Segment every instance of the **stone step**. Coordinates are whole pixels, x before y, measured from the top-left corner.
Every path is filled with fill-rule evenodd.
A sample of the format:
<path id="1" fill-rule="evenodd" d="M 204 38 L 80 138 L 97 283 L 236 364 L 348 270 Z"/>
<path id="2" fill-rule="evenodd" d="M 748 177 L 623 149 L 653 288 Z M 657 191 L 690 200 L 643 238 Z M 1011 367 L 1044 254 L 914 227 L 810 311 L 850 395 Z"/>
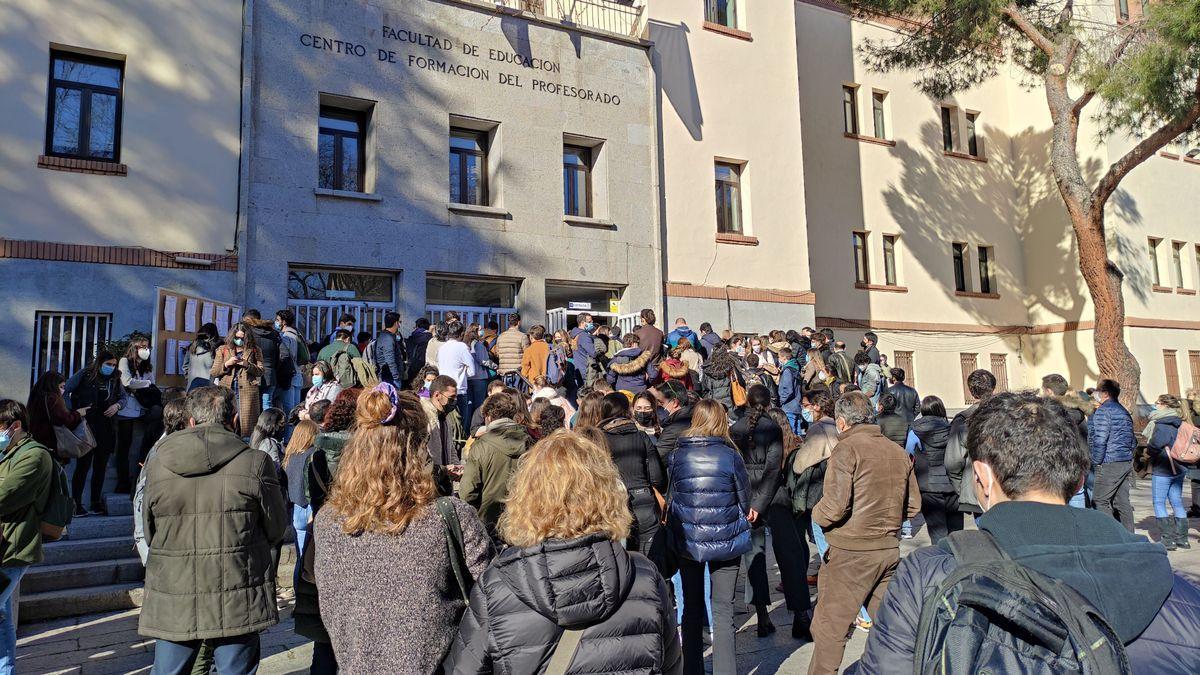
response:
<path id="1" fill-rule="evenodd" d="M 41 565 L 46 566 L 125 559 L 136 555 L 133 537 L 129 535 L 89 539 L 70 539 L 48 543 L 43 546 L 44 560 Z"/>
<path id="2" fill-rule="evenodd" d="M 117 516 L 90 516 L 73 518 L 67 529 L 66 539 L 75 541 L 133 535 L 133 519 L 131 515 L 119 515 Z"/>
<path id="3" fill-rule="evenodd" d="M 61 590 L 90 588 L 139 582 L 143 580 L 144 570 L 138 557 L 101 561 L 89 561 L 50 565 L 41 565 L 31 568 L 25 575 L 21 582 L 22 593 L 41 593 Z"/>
<path id="4" fill-rule="evenodd" d="M 141 582 L 111 585 L 23 594 L 20 595 L 19 618 L 22 624 L 57 618 L 136 608 L 141 606 L 144 594 Z"/>
<path id="5" fill-rule="evenodd" d="M 114 494 L 105 496 L 105 503 L 107 510 L 109 516 L 131 516 L 133 513 L 133 508 L 132 501 L 129 495 L 123 495 Z"/>

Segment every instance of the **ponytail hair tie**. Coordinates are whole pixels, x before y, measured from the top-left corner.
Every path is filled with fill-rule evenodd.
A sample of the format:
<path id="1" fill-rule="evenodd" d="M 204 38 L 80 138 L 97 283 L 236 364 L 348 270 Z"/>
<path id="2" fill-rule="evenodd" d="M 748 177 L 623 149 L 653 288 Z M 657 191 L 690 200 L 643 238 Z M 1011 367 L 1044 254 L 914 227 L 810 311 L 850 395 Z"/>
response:
<path id="1" fill-rule="evenodd" d="M 396 389 L 392 384 L 385 382 L 379 382 L 371 391 L 384 393 L 388 396 L 390 404 L 390 412 L 385 418 L 379 421 L 380 424 L 386 424 L 392 421 L 396 416 L 398 409 L 398 393 Z"/>

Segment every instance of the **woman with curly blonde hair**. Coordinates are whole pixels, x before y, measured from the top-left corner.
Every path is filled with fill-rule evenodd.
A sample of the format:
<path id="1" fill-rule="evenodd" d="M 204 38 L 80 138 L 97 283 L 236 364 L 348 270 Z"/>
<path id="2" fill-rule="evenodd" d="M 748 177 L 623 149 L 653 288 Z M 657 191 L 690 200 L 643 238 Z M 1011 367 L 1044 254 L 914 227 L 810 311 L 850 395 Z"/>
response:
<path id="1" fill-rule="evenodd" d="M 528 450 L 512 480 L 509 501 L 499 524 L 500 533 L 512 546 L 499 555 L 477 583 L 444 669 L 449 673 L 540 673 L 561 639 L 580 639 L 570 665 L 572 672 L 681 672 L 681 653 L 667 587 L 650 560 L 623 547 L 632 522 L 626 489 L 607 449 L 579 434 L 559 430 Z"/>
<path id="2" fill-rule="evenodd" d="M 452 572 L 447 526 L 436 503 L 437 497 L 427 449 L 427 419 L 417 396 L 383 383 L 362 394 L 357 403 L 353 436 L 345 448 L 327 502 L 314 521 L 315 576 L 320 595 L 320 610 L 340 671 L 358 673 L 435 673 L 449 648 L 466 602 Z M 443 498 L 459 524 L 466 571 L 472 579 L 480 577 L 492 556 L 491 541 L 473 509 L 457 499 Z"/>

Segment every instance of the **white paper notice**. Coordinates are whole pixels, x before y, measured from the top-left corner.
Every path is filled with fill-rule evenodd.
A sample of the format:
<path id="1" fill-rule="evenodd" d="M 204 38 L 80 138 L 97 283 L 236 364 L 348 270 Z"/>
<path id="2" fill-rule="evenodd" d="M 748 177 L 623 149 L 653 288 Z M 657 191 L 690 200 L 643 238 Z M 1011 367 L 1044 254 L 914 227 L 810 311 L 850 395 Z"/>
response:
<path id="1" fill-rule="evenodd" d="M 219 335 L 224 336 L 228 334 L 230 323 L 230 308 L 226 306 L 216 306 L 216 316 L 215 321 Z"/>
<path id="2" fill-rule="evenodd" d="M 177 296 L 168 295 L 164 297 L 163 318 L 163 330 L 170 332 L 175 331 L 177 326 Z"/>
<path id="3" fill-rule="evenodd" d="M 184 331 L 188 333 L 195 333 L 197 330 L 197 317 L 196 313 L 197 309 L 197 301 L 194 299 L 187 299 L 185 304 L 184 327 Z"/>
<path id="4" fill-rule="evenodd" d="M 201 316 L 201 324 L 211 323 L 214 322 L 214 304 L 209 302 L 202 303 Z"/>
<path id="5" fill-rule="evenodd" d="M 164 370 L 166 375 L 174 375 L 178 374 L 178 355 L 179 357 L 178 342 L 176 339 L 167 339 L 167 347 L 165 365 Z"/>

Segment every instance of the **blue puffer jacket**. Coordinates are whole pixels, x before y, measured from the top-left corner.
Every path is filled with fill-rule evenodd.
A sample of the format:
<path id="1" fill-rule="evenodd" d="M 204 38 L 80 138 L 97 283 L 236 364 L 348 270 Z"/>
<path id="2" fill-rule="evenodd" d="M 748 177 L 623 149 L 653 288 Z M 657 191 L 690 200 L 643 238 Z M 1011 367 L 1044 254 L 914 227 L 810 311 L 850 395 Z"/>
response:
<path id="1" fill-rule="evenodd" d="M 802 411 L 803 385 L 800 379 L 800 366 L 796 360 L 792 359 L 782 366 L 778 382 L 778 390 L 780 406 L 786 413 L 797 415 Z"/>
<path id="2" fill-rule="evenodd" d="M 670 455 L 669 464 L 670 481 L 668 522 L 675 537 L 675 545 L 681 555 L 699 562 L 730 560 L 750 550 L 750 524 L 746 517 L 750 506 L 751 490 L 750 481 L 741 455 L 718 437 L 684 437 L 679 439 L 675 451 Z"/>
<path id="3" fill-rule="evenodd" d="M 1088 442 L 1093 464 L 1099 464 L 1131 461 L 1136 447 L 1132 419 L 1128 411 L 1116 401 L 1110 400 L 1102 404 L 1091 417 L 1088 424 Z"/>

